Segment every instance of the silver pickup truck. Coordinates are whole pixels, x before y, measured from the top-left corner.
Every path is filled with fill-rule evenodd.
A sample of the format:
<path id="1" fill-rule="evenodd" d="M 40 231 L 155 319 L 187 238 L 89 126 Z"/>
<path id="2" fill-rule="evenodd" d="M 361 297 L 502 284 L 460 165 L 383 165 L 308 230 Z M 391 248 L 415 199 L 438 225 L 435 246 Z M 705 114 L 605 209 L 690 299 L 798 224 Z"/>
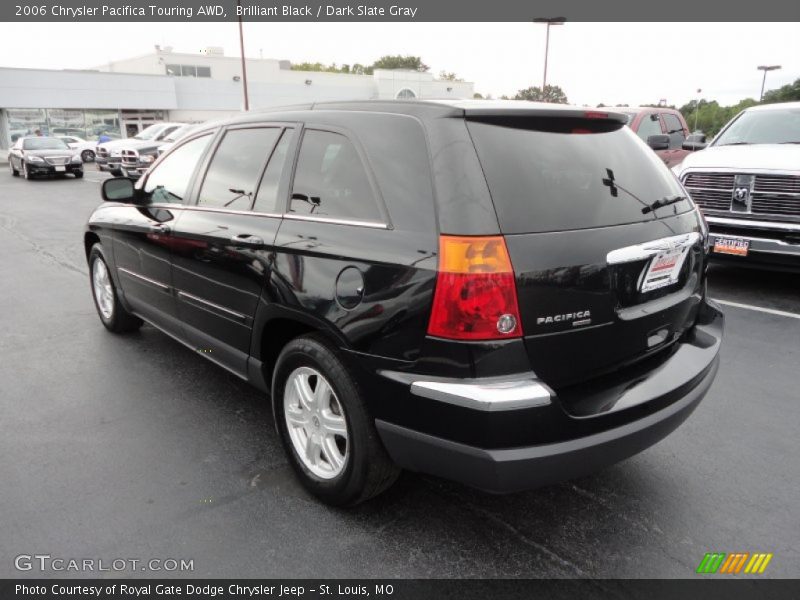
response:
<path id="1" fill-rule="evenodd" d="M 158 123 L 149 126 L 131 138 L 120 139 L 97 144 L 95 161 L 99 170 L 111 172 L 115 176 L 124 175 L 121 167 L 122 159 L 122 149 L 138 143 L 161 142 L 184 123 Z"/>
<path id="2" fill-rule="evenodd" d="M 800 102 L 754 106 L 742 112 L 729 122 L 706 149 L 689 155 L 673 170 L 704 215 L 710 230 L 710 243 L 713 257 L 747 265 L 800 271 Z"/>

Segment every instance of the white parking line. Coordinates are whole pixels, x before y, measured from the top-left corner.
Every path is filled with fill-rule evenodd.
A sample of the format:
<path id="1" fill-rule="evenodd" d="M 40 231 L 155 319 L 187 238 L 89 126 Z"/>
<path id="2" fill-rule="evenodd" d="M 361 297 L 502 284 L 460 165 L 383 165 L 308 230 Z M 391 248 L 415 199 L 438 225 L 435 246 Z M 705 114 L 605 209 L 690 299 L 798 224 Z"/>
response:
<path id="1" fill-rule="evenodd" d="M 717 298 L 713 298 L 714 301 L 720 304 L 728 306 L 761 312 L 791 318 L 800 319 L 800 314 L 774 309 L 752 305 L 723 300 Z"/>

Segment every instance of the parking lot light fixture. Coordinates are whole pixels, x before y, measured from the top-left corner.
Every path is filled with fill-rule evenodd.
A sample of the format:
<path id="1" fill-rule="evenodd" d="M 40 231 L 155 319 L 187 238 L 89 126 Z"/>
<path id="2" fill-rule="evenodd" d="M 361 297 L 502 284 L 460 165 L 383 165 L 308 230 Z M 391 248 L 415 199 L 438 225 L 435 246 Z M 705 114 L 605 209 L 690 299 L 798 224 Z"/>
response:
<path id="1" fill-rule="evenodd" d="M 245 53 L 244 49 L 243 30 L 243 26 L 241 14 L 241 10 L 239 10 L 238 24 L 239 28 L 240 48 L 241 56 L 242 78 L 243 89 L 244 111 L 249 111 L 249 103 Z M 237 0 L 237 7 L 241 8 L 241 0 Z"/>
<path id="2" fill-rule="evenodd" d="M 776 70 L 781 69 L 781 65 L 764 65 L 756 67 L 758 70 L 762 70 L 763 74 L 761 90 L 759 102 L 763 101 L 764 92 L 765 86 L 766 75 L 768 71 Z"/>
<path id="3" fill-rule="evenodd" d="M 539 17 L 541 18 L 534 18 L 532 22 L 546 24 L 546 41 L 544 59 L 544 65 L 542 89 L 542 94 L 544 95 L 546 85 L 547 75 L 549 44 L 549 37 L 550 27 L 554 25 L 563 25 L 566 21 L 566 17 L 557 17 L 545 18 Z"/>

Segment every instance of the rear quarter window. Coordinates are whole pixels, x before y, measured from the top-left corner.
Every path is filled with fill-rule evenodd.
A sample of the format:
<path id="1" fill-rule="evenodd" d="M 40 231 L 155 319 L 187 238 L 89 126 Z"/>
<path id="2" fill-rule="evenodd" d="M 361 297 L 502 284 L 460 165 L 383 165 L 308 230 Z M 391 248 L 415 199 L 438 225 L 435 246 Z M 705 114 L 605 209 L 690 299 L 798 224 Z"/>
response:
<path id="1" fill-rule="evenodd" d="M 603 120 L 570 120 L 554 118 L 515 119 L 467 122 L 486 179 L 502 231 L 511 234 L 585 229 L 645 221 L 687 211 L 692 208 L 690 201 L 686 200 L 644 215 L 641 209 L 660 198 L 683 195 L 682 189 L 674 176 L 658 157 L 624 125 Z"/>

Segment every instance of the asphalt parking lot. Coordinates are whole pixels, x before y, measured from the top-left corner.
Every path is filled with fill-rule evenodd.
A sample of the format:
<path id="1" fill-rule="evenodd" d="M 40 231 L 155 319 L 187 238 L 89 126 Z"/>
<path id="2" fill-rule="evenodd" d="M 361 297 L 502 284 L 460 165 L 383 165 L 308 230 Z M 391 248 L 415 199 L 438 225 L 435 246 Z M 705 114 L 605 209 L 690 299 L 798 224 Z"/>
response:
<path id="1" fill-rule="evenodd" d="M 406 474 L 388 494 L 354 510 L 335 510 L 317 503 L 294 482 L 261 394 L 151 327 L 127 337 L 112 336 L 100 325 L 91 299 L 82 240 L 83 223 L 99 201 L 100 173 L 88 170 L 85 178 L 29 181 L 11 177 L 0 162 L 1 334 L 0 339 L 0 449 L 0 577 L 41 576 L 41 572 L 16 572 L 13 558 L 21 553 L 70 558 L 192 558 L 196 577 L 691 577 L 706 552 L 770 552 L 775 555 L 763 577 L 800 577 L 800 435 L 800 276 L 714 266 L 710 286 L 712 297 L 773 312 L 728 304 L 722 363 L 715 385 L 691 418 L 671 436 L 646 452 L 591 477 L 511 496 L 493 496 L 429 477 Z M 126 572 L 121 575 L 158 576 L 165 573 Z"/>

